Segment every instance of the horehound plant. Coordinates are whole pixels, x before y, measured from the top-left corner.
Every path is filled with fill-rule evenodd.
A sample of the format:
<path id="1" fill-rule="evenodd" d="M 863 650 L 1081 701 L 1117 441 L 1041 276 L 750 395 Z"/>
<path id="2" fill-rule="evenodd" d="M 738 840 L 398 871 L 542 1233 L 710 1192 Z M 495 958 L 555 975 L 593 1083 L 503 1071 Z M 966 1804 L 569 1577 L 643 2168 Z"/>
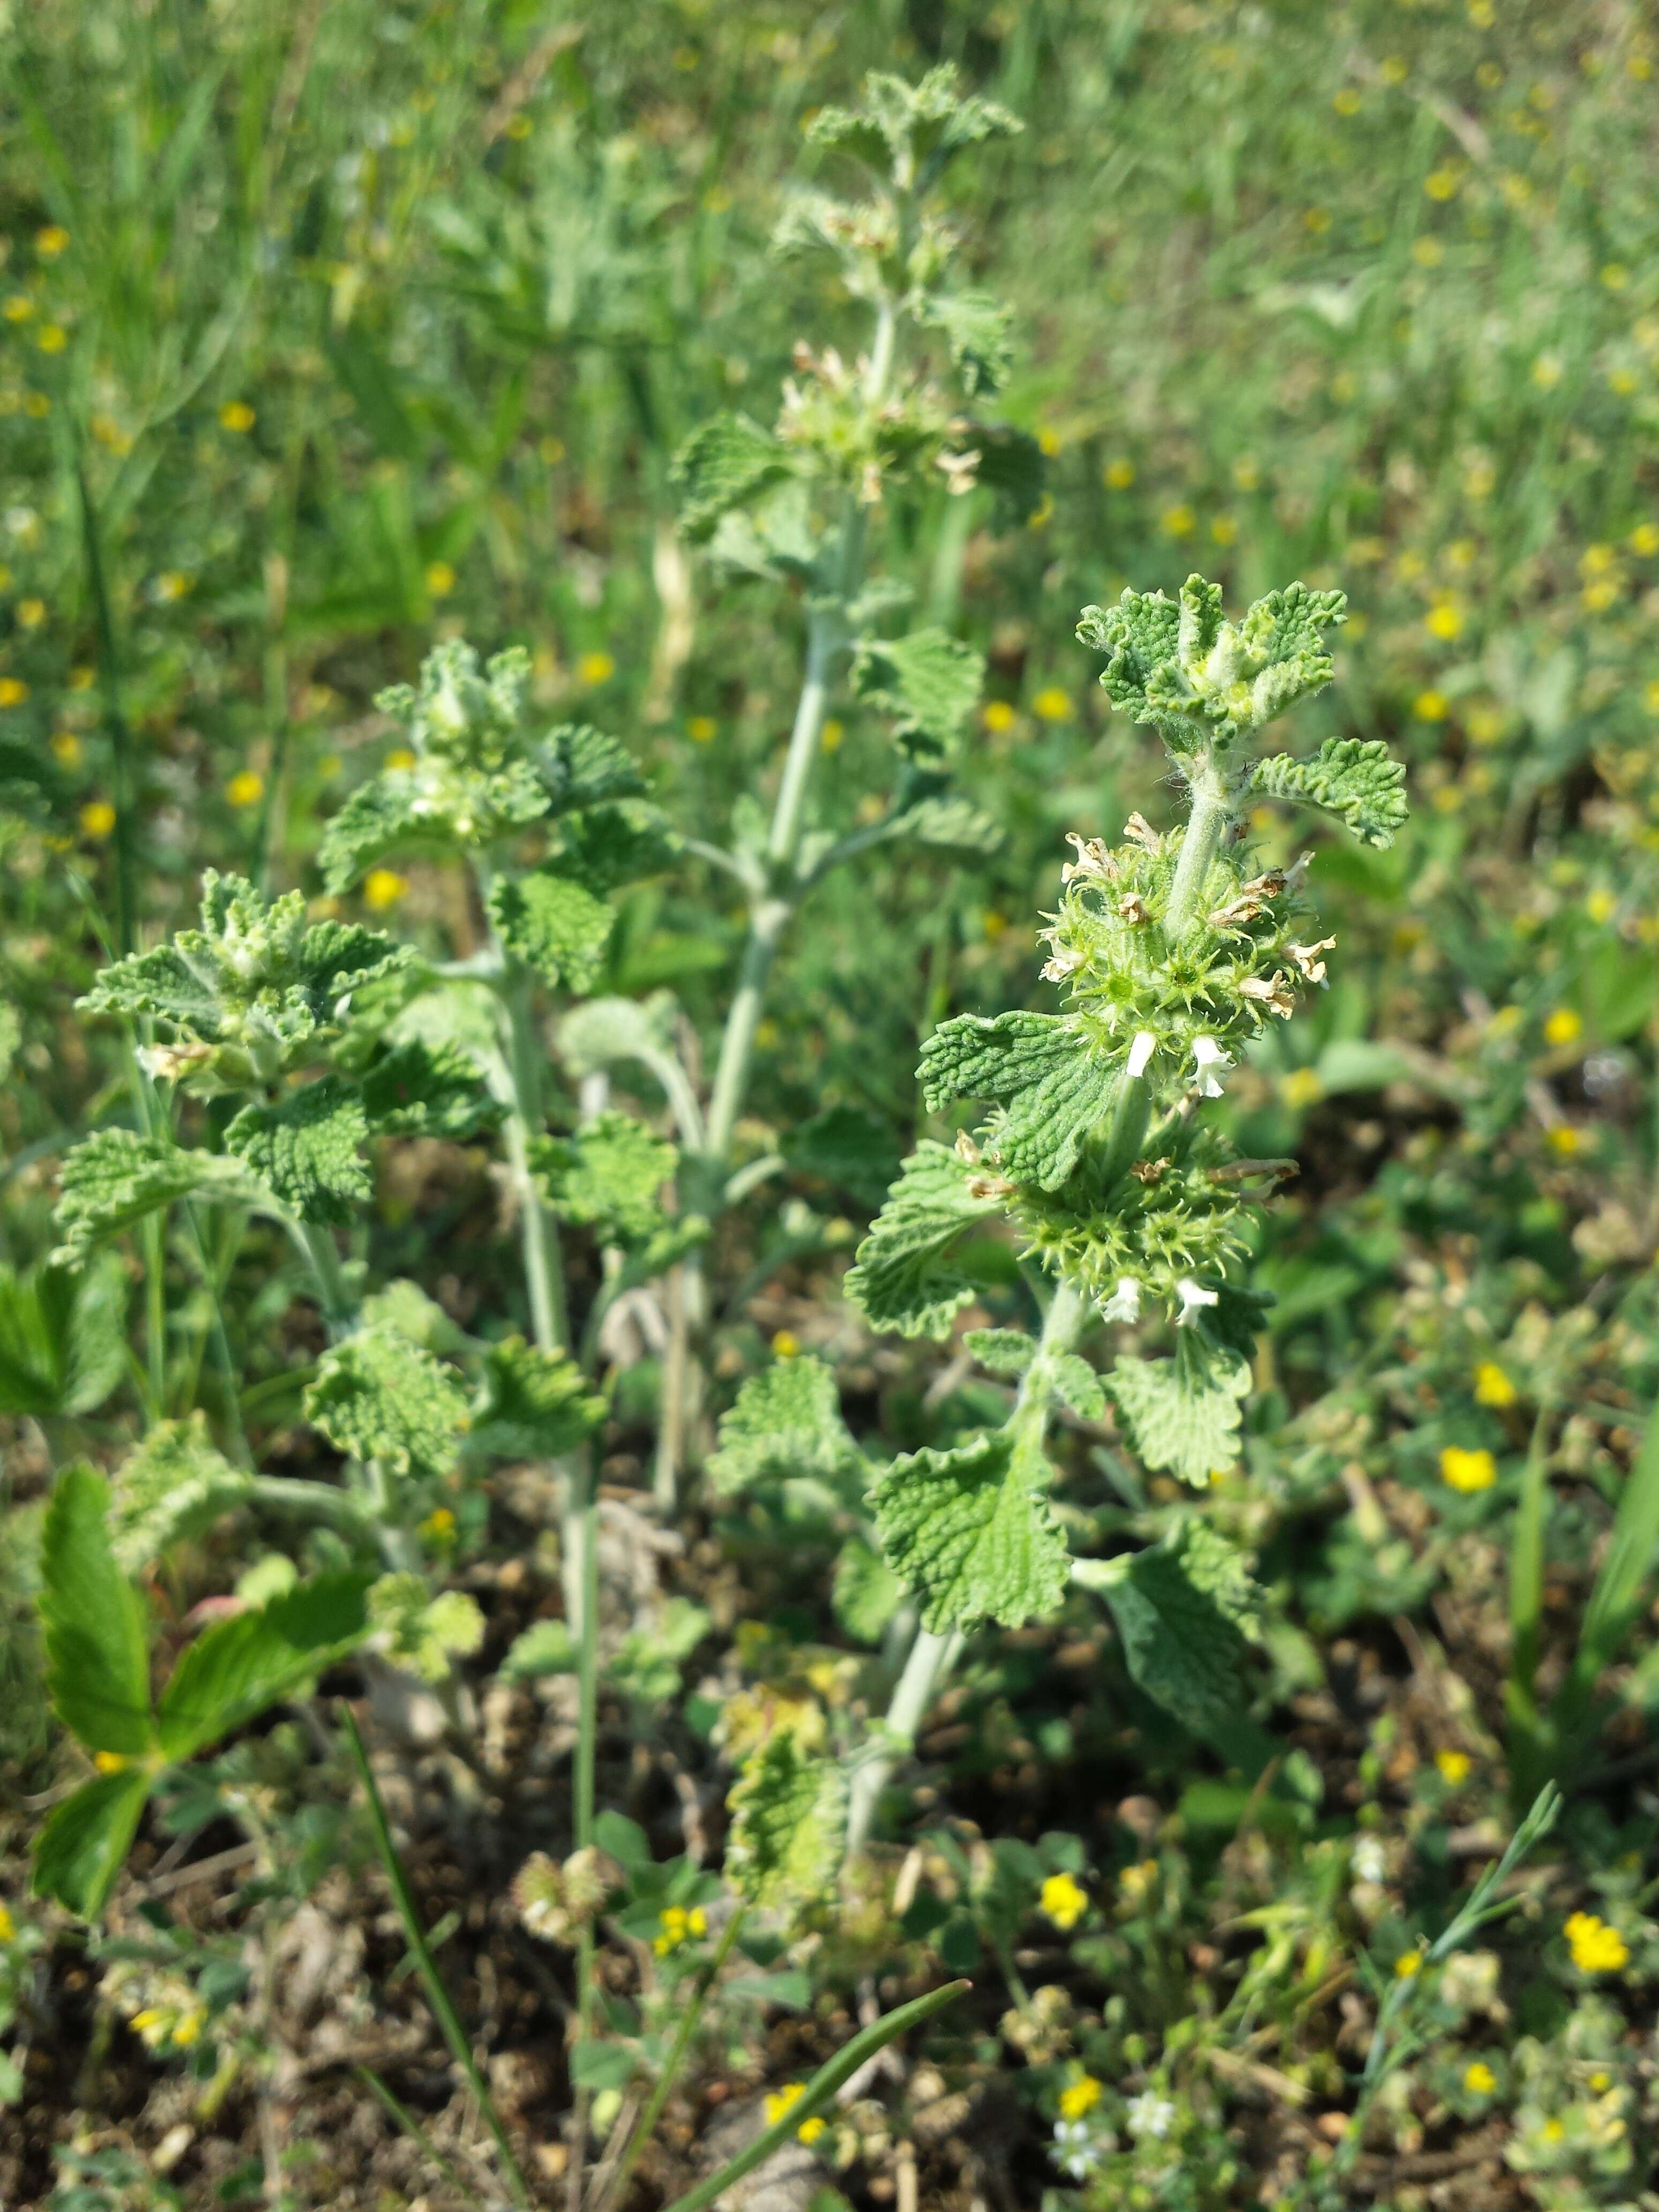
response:
<path id="1" fill-rule="evenodd" d="M 1404 819 L 1403 772 L 1380 742 L 1328 739 L 1311 758 L 1252 754 L 1254 732 L 1331 679 L 1325 632 L 1344 618 L 1344 596 L 1295 585 L 1259 600 L 1237 625 L 1224 617 L 1219 588 L 1194 575 L 1175 599 L 1127 590 L 1116 607 L 1085 611 L 1079 638 L 1109 656 L 1102 681 L 1114 705 L 1163 737 L 1186 803 L 1186 820 L 1164 834 L 1133 815 L 1117 847 L 1078 835 L 1044 937 L 1064 1010 L 951 1018 L 925 1042 L 920 1072 L 926 1106 L 941 1115 L 977 1100 L 990 1110 L 952 1144 L 927 1139 L 905 1163 L 847 1279 L 847 1292 L 875 1328 L 943 1340 L 977 1285 L 956 1257 L 964 1241 L 1000 1220 L 1013 1231 L 1044 1306 L 1040 1335 L 1002 1328 L 969 1334 L 965 1347 L 993 1374 L 1018 1381 L 1003 1425 L 892 1462 L 869 1488 L 867 1537 L 888 1570 L 888 1588 L 864 1606 L 865 1627 L 914 1607 L 912 1638 L 884 1726 L 853 1755 L 847 1852 L 866 1843 L 881 1792 L 967 1633 L 987 1620 L 1013 1627 L 1055 1612 L 1072 1580 L 1104 1592 L 1133 1676 L 1184 1723 L 1249 1753 L 1251 1735 L 1239 1704 L 1240 1662 L 1254 1608 L 1246 1562 L 1197 1514 L 1183 1517 L 1165 1545 L 1111 1561 L 1074 1559 L 1051 1504 L 1047 1431 L 1060 1407 L 1099 1418 L 1110 1401 L 1146 1466 L 1201 1487 L 1236 1460 L 1261 1300 L 1243 1279 L 1248 1216 L 1293 1163 L 1243 1158 L 1202 1110 L 1255 1036 L 1323 981 L 1334 939 L 1317 935 L 1300 861 L 1289 870 L 1262 866 L 1249 845 L 1248 813 L 1267 795 L 1333 811 L 1364 842 L 1388 844 Z M 713 1472 L 733 1488 L 791 1465 L 833 1472 L 854 1510 L 870 1472 L 841 1425 L 829 1369 L 801 1358 L 756 1377 L 728 1417 Z M 1144 1329 L 1170 1323 L 1173 1349 L 1158 1358 L 1124 1351 L 1102 1376 L 1076 1349 L 1092 1327 Z"/>

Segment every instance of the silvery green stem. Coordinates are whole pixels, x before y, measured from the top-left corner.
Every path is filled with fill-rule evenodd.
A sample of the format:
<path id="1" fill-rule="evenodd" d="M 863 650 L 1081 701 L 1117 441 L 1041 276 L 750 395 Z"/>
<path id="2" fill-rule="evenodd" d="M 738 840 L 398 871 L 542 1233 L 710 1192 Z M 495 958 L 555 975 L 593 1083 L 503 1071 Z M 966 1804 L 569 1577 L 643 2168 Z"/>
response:
<path id="1" fill-rule="evenodd" d="M 511 978 L 503 994 L 508 1033 L 511 1092 L 504 1132 L 509 1169 L 520 1213 L 523 1257 L 535 1342 L 539 1349 L 554 1352 L 565 1347 L 566 1323 L 562 1264 L 556 1221 L 543 1200 L 530 1162 L 530 1142 L 541 1124 L 539 1041 L 536 1035 L 528 990 L 521 979 Z"/>
<path id="2" fill-rule="evenodd" d="M 1231 795 L 1227 781 L 1211 756 L 1200 756 L 1189 775 L 1191 810 L 1180 849 L 1164 921 L 1165 934 L 1172 939 L 1183 935 L 1194 921 L 1223 834 L 1233 817 Z"/>
<path id="3" fill-rule="evenodd" d="M 884 1718 L 883 1747 L 856 1765 L 850 1781 L 846 1855 L 849 1860 L 864 1848 L 879 1798 L 897 1765 L 900 1749 L 912 1741 L 937 1690 L 961 1651 L 964 1639 L 958 1631 L 942 1635 L 920 1627 Z M 1022 1378 L 1017 1400 L 1006 1427 L 1023 1441 L 1040 1445 L 1052 1396 L 1053 1363 L 1057 1357 L 1073 1349 L 1090 1316 L 1089 1302 L 1070 1284 L 1058 1285 L 1046 1315 L 1037 1354 Z"/>

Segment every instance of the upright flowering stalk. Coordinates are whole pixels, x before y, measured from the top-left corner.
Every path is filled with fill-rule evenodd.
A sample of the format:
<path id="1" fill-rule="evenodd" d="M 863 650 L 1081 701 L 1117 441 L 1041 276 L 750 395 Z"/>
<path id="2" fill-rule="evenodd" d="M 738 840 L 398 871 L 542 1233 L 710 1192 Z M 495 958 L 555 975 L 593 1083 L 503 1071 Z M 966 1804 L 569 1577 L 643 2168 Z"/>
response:
<path id="1" fill-rule="evenodd" d="M 1201 1111 L 1255 1035 L 1323 981 L 1333 939 L 1319 936 L 1304 888 L 1304 867 L 1266 868 L 1248 845 L 1245 812 L 1264 793 L 1331 810 L 1364 842 L 1388 844 L 1404 819 L 1403 771 L 1377 743 L 1328 739 L 1311 758 L 1254 756 L 1252 733 L 1332 677 L 1324 634 L 1344 618 L 1344 596 L 1295 585 L 1259 600 L 1237 625 L 1224 617 L 1219 588 L 1194 575 L 1174 599 L 1127 591 L 1115 608 L 1085 610 L 1079 637 L 1109 657 L 1102 681 L 1115 706 L 1162 735 L 1188 802 L 1185 822 L 1163 834 L 1133 814 L 1116 847 L 1078 836 L 1045 936 L 1063 1010 L 951 1018 L 926 1042 L 920 1070 L 927 1106 L 940 1114 L 975 1100 L 987 1110 L 951 1145 L 927 1139 L 905 1164 L 848 1278 L 848 1291 L 877 1327 L 943 1338 L 977 1285 L 957 1256 L 965 1237 L 1004 1219 L 1054 1286 L 1039 1341 L 1006 1330 L 966 1340 L 993 1370 L 1019 1376 L 1015 1406 L 1002 1428 L 898 1459 L 878 1477 L 872 1495 L 876 1534 L 889 1565 L 913 1594 L 921 1621 L 888 1717 L 887 1741 L 854 1774 L 849 1842 L 862 1841 L 882 1783 L 964 1632 L 987 1618 L 1012 1626 L 1055 1610 L 1072 1577 L 1105 1589 L 1140 1685 L 1202 1733 L 1234 1705 L 1251 1588 L 1243 1565 L 1194 1517 L 1167 1545 L 1129 1560 L 1074 1563 L 1048 1500 L 1048 1421 L 1058 1404 L 1099 1415 L 1109 1395 L 1146 1464 L 1200 1486 L 1236 1460 L 1260 1300 L 1243 1280 L 1248 1215 L 1291 1164 L 1243 1158 Z M 1092 1322 L 1147 1326 L 1170 1323 L 1173 1347 L 1160 1358 L 1121 1354 L 1103 1378 L 1075 1351 Z"/>

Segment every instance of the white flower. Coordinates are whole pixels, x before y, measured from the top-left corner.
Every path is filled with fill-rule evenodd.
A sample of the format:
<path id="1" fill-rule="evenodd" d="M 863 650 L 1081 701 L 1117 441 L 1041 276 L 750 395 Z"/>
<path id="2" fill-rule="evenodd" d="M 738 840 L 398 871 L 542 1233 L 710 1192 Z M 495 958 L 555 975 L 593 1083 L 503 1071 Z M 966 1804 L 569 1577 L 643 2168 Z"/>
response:
<path id="1" fill-rule="evenodd" d="M 1112 1322 L 1133 1323 L 1139 1319 L 1141 1299 L 1141 1286 L 1137 1279 L 1128 1276 L 1118 1278 L 1114 1293 L 1101 1309 L 1103 1318 Z"/>
<path id="2" fill-rule="evenodd" d="M 1054 2157 L 1063 2171 L 1077 2180 L 1085 2179 L 1099 2162 L 1100 2150 L 1085 2121 L 1057 2121 L 1054 2131 Z"/>
<path id="3" fill-rule="evenodd" d="M 1196 1083 L 1200 1095 L 1206 1097 L 1218 1097 L 1223 1094 L 1219 1074 L 1232 1066 L 1231 1058 L 1212 1036 L 1200 1033 L 1193 1040 L 1192 1051 Z"/>
<path id="4" fill-rule="evenodd" d="M 1140 1030 L 1132 1040 L 1127 1063 L 1127 1073 L 1131 1079 L 1138 1079 L 1145 1072 L 1157 1048 L 1158 1039 L 1151 1031 Z"/>
<path id="5" fill-rule="evenodd" d="M 1351 1867 L 1354 1878 L 1358 1881 L 1377 1884 L 1384 1881 L 1387 1871 L 1386 1854 L 1380 1839 L 1368 1835 L 1361 1838 L 1355 1844 L 1351 1857 Z"/>
<path id="6" fill-rule="evenodd" d="M 1191 1278 L 1181 1278 L 1175 1285 L 1182 1307 L 1176 1317 L 1176 1326 L 1191 1325 L 1200 1309 L 1218 1305 L 1218 1292 L 1204 1288 Z"/>
<path id="7" fill-rule="evenodd" d="M 1126 2109 L 1126 2119 L 1130 2130 L 1138 2137 L 1149 2136 L 1161 2140 L 1167 2136 L 1176 2117 L 1176 2108 L 1173 2103 L 1149 2089 L 1131 2100 Z"/>

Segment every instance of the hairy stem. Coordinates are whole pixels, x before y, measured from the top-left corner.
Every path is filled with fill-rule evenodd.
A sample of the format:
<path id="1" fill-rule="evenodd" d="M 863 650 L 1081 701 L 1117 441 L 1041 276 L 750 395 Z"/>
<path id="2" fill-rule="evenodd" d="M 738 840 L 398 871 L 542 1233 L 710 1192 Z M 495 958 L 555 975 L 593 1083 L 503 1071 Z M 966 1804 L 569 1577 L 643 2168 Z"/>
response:
<path id="1" fill-rule="evenodd" d="M 1172 940 L 1184 935 L 1197 918 L 1202 895 L 1224 832 L 1233 818 L 1232 796 L 1226 780 L 1212 757 L 1201 757 L 1194 763 L 1189 780 L 1191 811 L 1182 839 L 1164 920 L 1165 934 Z"/>
<path id="2" fill-rule="evenodd" d="M 964 1638 L 956 1631 L 943 1635 L 920 1626 L 884 1719 L 882 1747 L 859 1764 L 851 1778 L 846 1856 L 850 1861 L 866 1844 L 878 1803 L 898 1763 L 902 1749 L 912 1741 L 936 1692 L 963 1648 Z M 1037 1354 L 1024 1374 L 1006 1427 L 1025 1443 L 1040 1445 L 1052 1400 L 1054 1362 L 1074 1348 L 1091 1316 L 1088 1301 L 1070 1284 L 1060 1284 L 1046 1313 Z"/>
<path id="3" fill-rule="evenodd" d="M 565 1348 L 568 1326 L 562 1256 L 556 1220 L 543 1200 L 531 1166 L 530 1143 L 543 1126 L 540 1052 L 526 978 L 511 975 L 501 994 L 508 1035 L 508 1066 L 512 1091 L 503 1133 L 520 1218 L 522 1252 L 535 1343 L 543 1351 L 556 1352 Z"/>

